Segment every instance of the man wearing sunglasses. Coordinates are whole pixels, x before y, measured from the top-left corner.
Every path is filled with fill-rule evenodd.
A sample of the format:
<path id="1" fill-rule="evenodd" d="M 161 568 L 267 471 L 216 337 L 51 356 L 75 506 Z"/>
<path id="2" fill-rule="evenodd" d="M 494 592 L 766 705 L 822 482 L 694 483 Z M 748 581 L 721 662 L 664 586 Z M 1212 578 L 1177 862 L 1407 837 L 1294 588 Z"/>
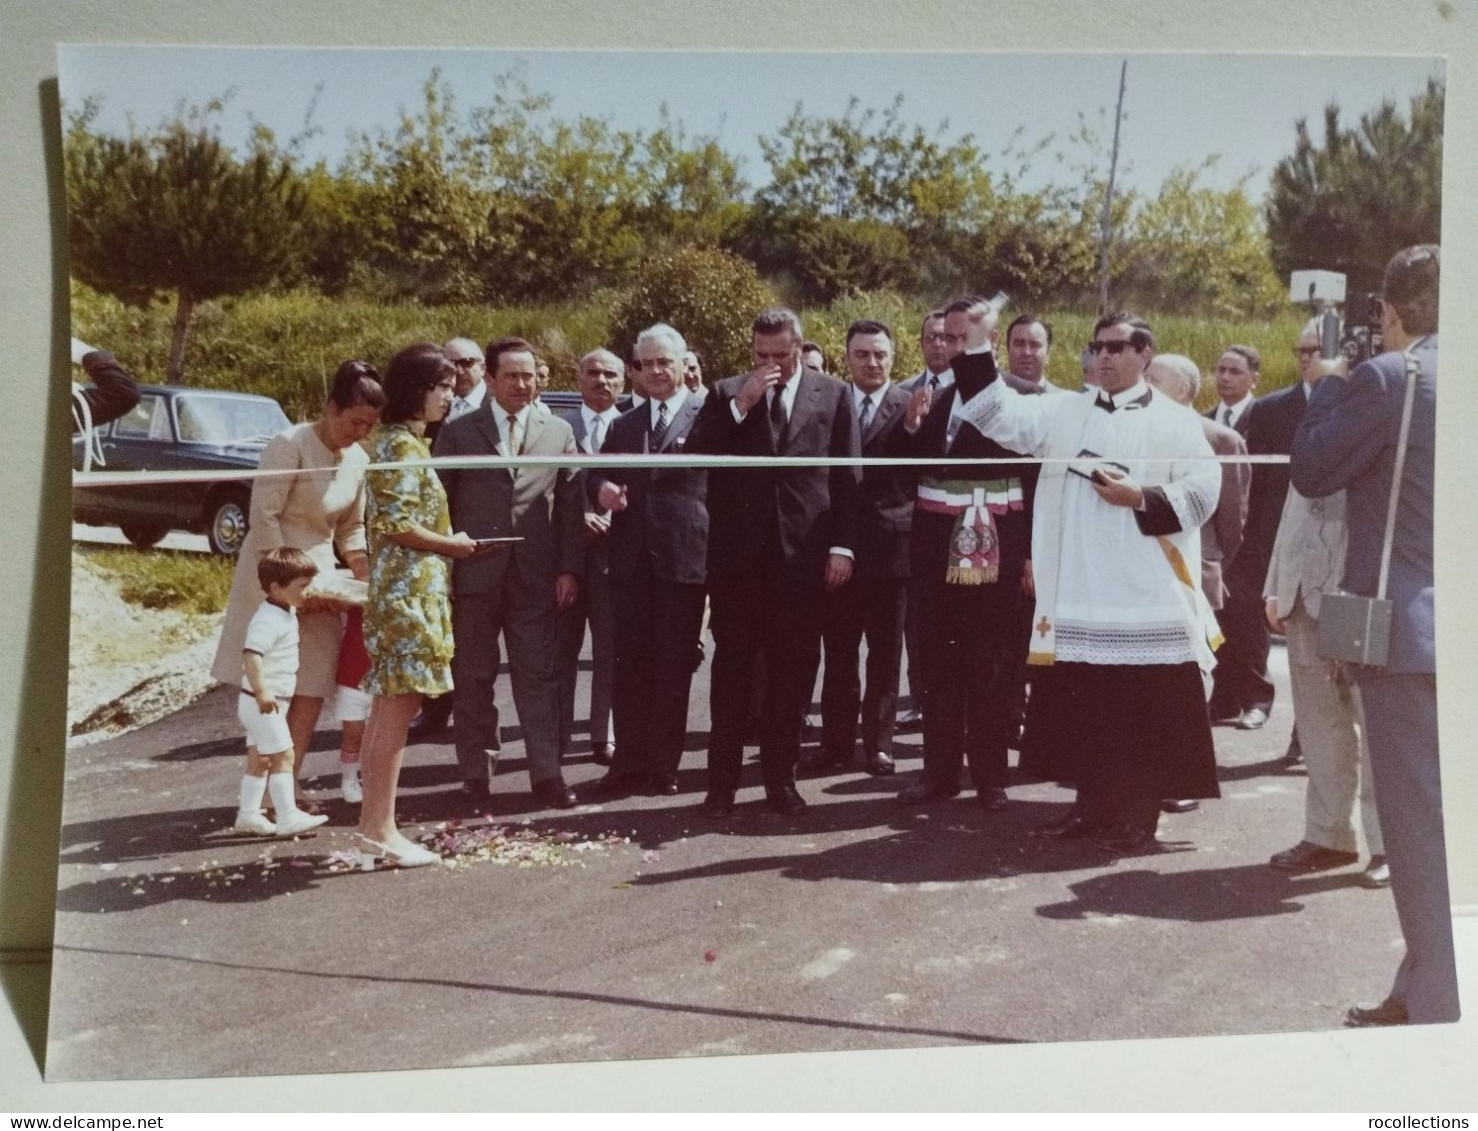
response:
<path id="1" fill-rule="evenodd" d="M 1202 673 L 1212 668 L 1219 634 L 1198 582 L 1200 525 L 1216 510 L 1222 477 L 1199 421 L 1142 379 L 1154 352 L 1154 336 L 1145 320 L 1121 311 L 1098 319 L 1092 342 L 1098 390 L 1080 397 L 1022 396 L 999 376 L 988 338 L 978 334 L 952 362 L 966 424 L 1006 448 L 1044 458 L 1033 503 L 1032 548 L 1036 602 L 1030 663 L 1052 665 L 1056 713 L 1049 777 L 1076 783 L 1078 800 L 1065 818 L 1038 831 L 1044 836 L 1097 838 L 1100 848 L 1115 855 L 1152 849 L 1162 798 L 1217 798 L 1215 758 L 1203 696 Z M 913 398 L 905 427 L 918 428 L 929 406 L 922 391 Z"/>

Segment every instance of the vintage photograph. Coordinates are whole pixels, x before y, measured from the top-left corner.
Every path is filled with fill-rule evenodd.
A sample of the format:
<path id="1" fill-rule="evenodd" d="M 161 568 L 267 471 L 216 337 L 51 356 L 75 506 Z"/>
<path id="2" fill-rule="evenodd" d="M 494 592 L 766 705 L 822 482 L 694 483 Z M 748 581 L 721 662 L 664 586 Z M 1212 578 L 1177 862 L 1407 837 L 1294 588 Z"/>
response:
<path id="1" fill-rule="evenodd" d="M 242 1075 L 1281 1032 L 1453 1022 L 1458 1016 L 1437 759 L 1431 527 L 1445 67 L 1439 58 L 1206 55 L 240 49 L 69 45 L 58 51 L 74 360 L 71 665 L 47 1079 L 73 1080 Z"/>

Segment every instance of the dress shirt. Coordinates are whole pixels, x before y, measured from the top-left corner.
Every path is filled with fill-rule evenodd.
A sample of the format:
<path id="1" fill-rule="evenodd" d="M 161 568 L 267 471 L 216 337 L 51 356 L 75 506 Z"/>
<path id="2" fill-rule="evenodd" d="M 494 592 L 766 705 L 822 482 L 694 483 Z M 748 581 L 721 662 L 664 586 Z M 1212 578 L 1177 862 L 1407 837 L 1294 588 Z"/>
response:
<path id="1" fill-rule="evenodd" d="M 602 442 L 609 433 L 609 427 L 621 415 L 614 406 L 601 413 L 596 413 L 583 403 L 580 410 L 586 433 L 585 443 L 591 455 L 599 450 L 599 446 L 594 441 L 598 432 Z M 601 424 L 597 428 L 597 420 Z"/>
<path id="2" fill-rule="evenodd" d="M 861 428 L 864 401 L 871 401 L 870 418 L 875 418 L 888 387 L 888 381 L 871 393 L 865 393 L 853 383 L 852 389 L 856 417 Z"/>
<path id="3" fill-rule="evenodd" d="M 667 421 L 669 428 L 690 394 L 686 387 L 679 385 L 671 397 L 664 402 L 649 399 L 650 410 L 649 423 L 651 428 L 656 428 L 659 412 L 659 405 L 663 404 L 667 405 Z"/>
<path id="4" fill-rule="evenodd" d="M 498 428 L 500 444 L 506 454 L 513 455 L 520 454 L 511 450 L 509 432 L 508 411 L 495 402 L 492 406 L 492 413 Z M 532 406 L 526 405 L 515 414 L 521 429 L 521 435 L 526 442 L 528 428 Z"/>
<path id="5" fill-rule="evenodd" d="M 1228 407 L 1223 403 L 1217 405 L 1215 421 L 1229 427 L 1235 428 L 1238 421 L 1254 401 L 1250 391 L 1243 399 L 1230 407 L 1230 412 L 1227 411 Z"/>
<path id="6" fill-rule="evenodd" d="M 482 405 L 487 396 L 488 388 L 485 381 L 479 380 L 476 385 L 465 397 L 459 396 L 454 398 L 447 420 L 449 422 L 477 409 Z"/>

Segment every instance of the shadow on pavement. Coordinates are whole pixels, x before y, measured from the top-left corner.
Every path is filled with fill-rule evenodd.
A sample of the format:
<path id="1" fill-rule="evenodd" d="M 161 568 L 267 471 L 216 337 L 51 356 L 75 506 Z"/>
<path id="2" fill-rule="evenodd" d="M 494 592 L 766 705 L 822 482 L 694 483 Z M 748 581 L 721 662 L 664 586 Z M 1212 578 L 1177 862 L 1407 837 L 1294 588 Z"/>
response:
<path id="1" fill-rule="evenodd" d="M 326 972 L 221 961 L 160 953 L 62 945 L 56 950 L 81 954 L 156 959 L 234 970 L 254 971 L 342 981 L 436 987 L 537 999 L 567 1000 L 661 1012 L 697 1015 L 738 1020 L 771 1022 L 833 1029 L 950 1040 L 970 1044 L 1029 1044 L 1023 1039 L 964 1031 L 880 1024 L 799 1014 L 747 1010 L 687 1004 L 584 991 L 535 988 L 505 984 L 424 977 L 391 977 L 335 971 Z"/>
<path id="2" fill-rule="evenodd" d="M 1359 871 L 1300 878 L 1260 865 L 1161 873 L 1145 870 L 1115 872 L 1094 876 L 1069 885 L 1075 896 L 1074 900 L 1038 907 L 1037 914 L 1047 918 L 1065 920 L 1118 915 L 1202 923 L 1296 913 L 1305 908 L 1297 897 L 1357 886 Z"/>

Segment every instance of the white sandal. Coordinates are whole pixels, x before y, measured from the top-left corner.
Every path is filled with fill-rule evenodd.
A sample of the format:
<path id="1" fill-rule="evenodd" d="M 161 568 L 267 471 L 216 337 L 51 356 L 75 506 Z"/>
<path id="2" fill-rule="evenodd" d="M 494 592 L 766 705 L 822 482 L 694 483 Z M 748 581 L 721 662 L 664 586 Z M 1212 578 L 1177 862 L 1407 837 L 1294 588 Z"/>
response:
<path id="1" fill-rule="evenodd" d="M 422 846 L 412 845 L 408 849 L 396 850 L 356 832 L 352 839 L 356 866 L 362 871 L 375 871 L 378 862 L 383 861 L 387 867 L 410 868 L 440 864 L 442 857 Z"/>

